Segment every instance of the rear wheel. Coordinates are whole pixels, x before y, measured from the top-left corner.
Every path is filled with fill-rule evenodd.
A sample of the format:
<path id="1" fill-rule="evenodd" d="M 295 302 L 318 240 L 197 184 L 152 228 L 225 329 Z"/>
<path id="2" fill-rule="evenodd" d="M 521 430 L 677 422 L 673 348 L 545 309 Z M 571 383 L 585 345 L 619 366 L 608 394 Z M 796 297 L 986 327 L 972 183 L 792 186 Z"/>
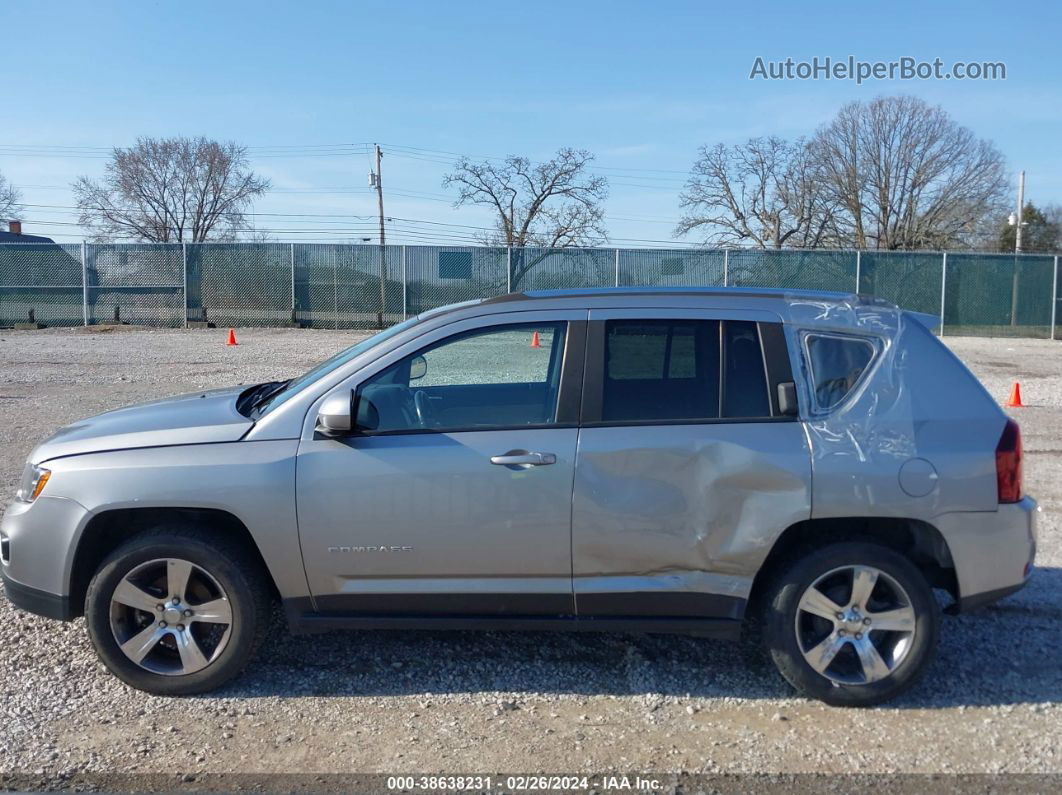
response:
<path id="1" fill-rule="evenodd" d="M 937 644 L 939 611 L 927 580 L 911 562 L 893 550 L 872 542 L 843 542 L 817 549 L 785 569 L 775 581 L 766 606 L 764 637 L 769 653 L 782 675 L 802 693 L 834 705 L 867 706 L 889 700 L 911 687 L 929 666 Z"/>
<path id="2" fill-rule="evenodd" d="M 265 632 L 269 619 L 269 596 L 261 573 L 240 548 L 193 529 L 159 529 L 136 536 L 107 557 L 90 584 L 86 599 L 86 618 L 89 634 L 99 656 L 110 671 L 131 686 L 162 696 L 204 692 L 218 687 L 238 675 L 252 657 Z"/>

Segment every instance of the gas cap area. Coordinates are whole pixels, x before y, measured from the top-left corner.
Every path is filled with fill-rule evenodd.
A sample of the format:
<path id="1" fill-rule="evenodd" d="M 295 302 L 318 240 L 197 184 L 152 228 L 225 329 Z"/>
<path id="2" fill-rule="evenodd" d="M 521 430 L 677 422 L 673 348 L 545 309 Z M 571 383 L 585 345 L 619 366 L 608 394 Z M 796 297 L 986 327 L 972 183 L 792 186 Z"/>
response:
<path id="1" fill-rule="evenodd" d="M 939 476 L 931 462 L 923 458 L 911 458 L 902 465 L 899 474 L 899 484 L 904 493 L 912 497 L 923 497 L 929 494 L 936 488 Z"/>

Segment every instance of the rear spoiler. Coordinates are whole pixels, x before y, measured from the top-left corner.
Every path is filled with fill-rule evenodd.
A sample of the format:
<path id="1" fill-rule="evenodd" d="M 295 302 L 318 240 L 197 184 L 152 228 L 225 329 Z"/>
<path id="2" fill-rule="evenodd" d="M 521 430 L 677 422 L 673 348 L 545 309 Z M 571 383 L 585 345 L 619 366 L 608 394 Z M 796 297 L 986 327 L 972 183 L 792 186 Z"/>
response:
<path id="1" fill-rule="evenodd" d="M 905 317 L 915 321 L 924 326 L 931 332 L 937 331 L 941 324 L 941 319 L 939 315 L 904 310 L 903 314 Z"/>

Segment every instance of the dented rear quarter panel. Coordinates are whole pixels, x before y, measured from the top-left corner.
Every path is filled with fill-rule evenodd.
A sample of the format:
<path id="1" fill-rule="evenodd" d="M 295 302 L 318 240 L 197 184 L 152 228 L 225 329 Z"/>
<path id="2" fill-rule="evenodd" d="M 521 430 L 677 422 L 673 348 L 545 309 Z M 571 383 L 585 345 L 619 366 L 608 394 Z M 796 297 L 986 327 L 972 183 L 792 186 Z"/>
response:
<path id="1" fill-rule="evenodd" d="M 809 301 L 794 309 L 794 319 L 786 330 L 801 396 L 810 445 L 813 471 L 813 518 L 867 516 L 918 519 L 934 524 L 938 516 L 954 512 L 994 511 L 998 508 L 994 452 L 1007 416 L 958 358 L 921 321 L 894 307 L 833 304 L 817 313 Z M 842 404 L 829 412 L 817 412 L 809 386 L 810 380 L 802 336 L 835 325 L 839 333 L 865 335 L 881 348 L 875 360 Z M 911 490 L 909 480 L 901 485 L 901 471 L 930 473 L 922 478 L 924 489 Z"/>

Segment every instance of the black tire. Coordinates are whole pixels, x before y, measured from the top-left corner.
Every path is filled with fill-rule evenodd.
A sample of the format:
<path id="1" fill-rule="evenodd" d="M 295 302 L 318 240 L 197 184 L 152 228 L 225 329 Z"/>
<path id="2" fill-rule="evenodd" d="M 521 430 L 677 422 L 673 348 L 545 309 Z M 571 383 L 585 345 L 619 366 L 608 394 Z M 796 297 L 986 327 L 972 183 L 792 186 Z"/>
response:
<path id="1" fill-rule="evenodd" d="M 929 667 L 936 652 L 939 630 L 939 609 L 929 584 L 917 567 L 899 553 L 878 543 L 867 541 L 850 541 L 831 544 L 812 551 L 782 569 L 770 585 L 765 599 L 762 620 L 764 643 L 780 674 L 802 694 L 835 706 L 869 706 L 893 699 L 914 685 Z M 814 583 L 829 572 L 849 566 L 870 566 L 887 575 L 903 588 L 914 611 L 915 629 L 906 651 L 886 677 L 876 681 L 853 683 L 839 683 L 815 670 L 804 657 L 798 637 L 797 612 L 801 598 Z"/>
<path id="2" fill-rule="evenodd" d="M 266 634 L 270 621 L 271 595 L 259 562 L 237 544 L 199 528 L 173 525 L 159 527 L 140 533 L 117 548 L 104 560 L 91 581 L 86 595 L 85 616 L 89 636 L 101 660 L 114 675 L 130 686 L 157 695 L 184 695 L 206 692 L 217 688 L 239 675 L 253 657 Z M 162 557 L 185 560 L 206 571 L 223 589 L 229 601 L 232 617 L 230 633 L 223 649 L 202 669 L 192 673 L 172 675 L 150 671 L 130 659 L 120 648 L 111 626 L 111 601 L 116 587 L 137 566 Z"/>

